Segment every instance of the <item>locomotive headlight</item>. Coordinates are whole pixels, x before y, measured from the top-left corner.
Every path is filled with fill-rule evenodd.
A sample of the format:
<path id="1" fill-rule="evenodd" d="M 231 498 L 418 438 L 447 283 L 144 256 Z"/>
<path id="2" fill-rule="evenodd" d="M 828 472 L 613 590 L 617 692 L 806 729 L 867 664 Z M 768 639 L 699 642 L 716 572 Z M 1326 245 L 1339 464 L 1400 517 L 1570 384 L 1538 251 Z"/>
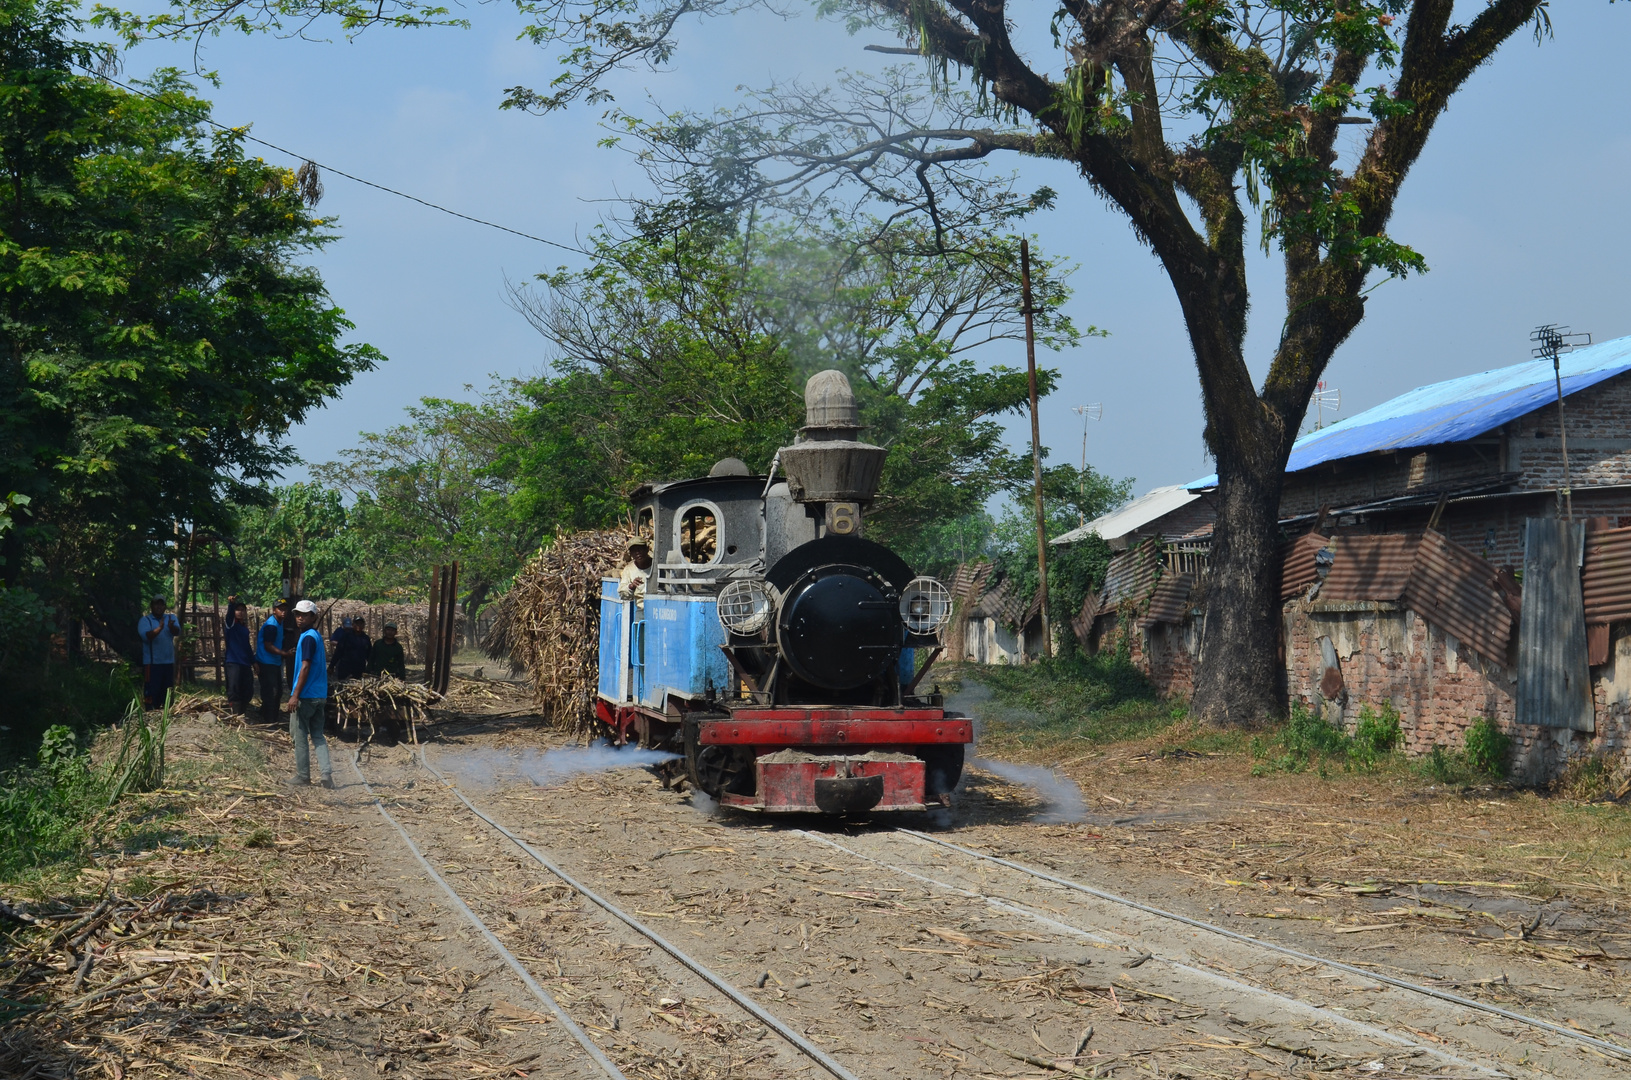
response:
<path id="1" fill-rule="evenodd" d="M 727 631 L 743 636 L 755 634 L 762 630 L 768 622 L 775 607 L 775 598 L 769 587 L 761 581 L 739 580 L 728 583 L 720 592 L 717 602 L 718 619 Z"/>
<path id="2" fill-rule="evenodd" d="M 900 602 L 900 614 L 909 631 L 919 635 L 930 635 L 939 631 L 950 618 L 952 606 L 951 593 L 941 582 L 932 577 L 920 576 L 912 580 L 902 592 Z"/>

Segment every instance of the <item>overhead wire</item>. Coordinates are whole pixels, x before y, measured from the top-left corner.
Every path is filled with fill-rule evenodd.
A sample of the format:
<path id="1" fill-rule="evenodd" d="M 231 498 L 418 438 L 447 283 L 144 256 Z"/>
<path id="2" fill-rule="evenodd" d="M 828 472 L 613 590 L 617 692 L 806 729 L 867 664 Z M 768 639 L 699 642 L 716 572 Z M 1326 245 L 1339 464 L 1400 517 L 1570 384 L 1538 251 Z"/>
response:
<path id="1" fill-rule="evenodd" d="M 382 184 L 361 177 L 318 161 L 310 157 L 250 134 L 246 128 L 226 125 L 206 116 L 203 122 L 219 130 L 236 134 L 248 141 L 256 143 L 312 165 L 321 170 L 438 211 L 451 216 L 576 254 L 589 254 L 582 249 L 543 238 L 526 232 L 464 213 Z M 132 93 L 153 100 L 159 100 L 159 96 L 82 65 L 76 65 L 93 77 Z"/>

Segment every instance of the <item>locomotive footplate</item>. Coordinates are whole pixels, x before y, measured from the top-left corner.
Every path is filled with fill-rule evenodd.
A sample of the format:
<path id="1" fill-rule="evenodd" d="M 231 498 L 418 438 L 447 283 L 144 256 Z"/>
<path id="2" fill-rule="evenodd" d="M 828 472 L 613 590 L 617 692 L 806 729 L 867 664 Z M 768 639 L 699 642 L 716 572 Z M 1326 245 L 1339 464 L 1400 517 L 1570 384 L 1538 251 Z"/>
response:
<path id="1" fill-rule="evenodd" d="M 777 707 L 734 710 L 731 718 L 701 721 L 697 734 L 700 745 L 741 747 L 753 751 L 754 794 L 723 793 L 721 803 L 742 809 L 775 812 L 853 813 L 892 810 L 922 810 L 949 802 L 949 790 L 926 795 L 928 765 L 925 756 L 955 744 L 960 763 L 961 746 L 972 741 L 972 720 L 935 709 L 834 708 Z"/>

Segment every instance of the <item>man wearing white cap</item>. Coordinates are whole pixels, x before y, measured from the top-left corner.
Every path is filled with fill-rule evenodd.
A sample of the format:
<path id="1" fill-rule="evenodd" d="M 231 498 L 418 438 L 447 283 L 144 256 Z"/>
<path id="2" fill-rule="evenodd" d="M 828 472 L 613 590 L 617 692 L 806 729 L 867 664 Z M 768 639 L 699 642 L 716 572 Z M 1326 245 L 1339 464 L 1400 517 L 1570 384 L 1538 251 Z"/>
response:
<path id="1" fill-rule="evenodd" d="M 315 750 L 323 787 L 333 789 L 331 761 L 324 732 L 325 708 L 328 695 L 327 666 L 324 644 L 321 633 L 315 629 L 317 610 L 312 600 L 301 600 L 295 605 L 294 612 L 299 635 L 295 647 L 295 670 L 290 700 L 283 707 L 290 715 L 290 733 L 294 744 L 296 772 L 292 785 L 300 786 L 311 783 L 309 740 Z"/>

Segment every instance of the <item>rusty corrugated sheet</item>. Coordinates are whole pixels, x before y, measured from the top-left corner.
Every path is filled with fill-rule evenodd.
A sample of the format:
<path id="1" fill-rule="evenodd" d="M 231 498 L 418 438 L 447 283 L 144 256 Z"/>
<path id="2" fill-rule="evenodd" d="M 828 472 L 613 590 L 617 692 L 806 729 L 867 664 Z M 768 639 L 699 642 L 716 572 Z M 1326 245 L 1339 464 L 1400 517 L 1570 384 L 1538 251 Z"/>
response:
<path id="1" fill-rule="evenodd" d="M 1523 590 L 1515 719 L 1520 723 L 1594 732 L 1594 710 L 1589 675 L 1580 565 L 1585 537 L 1584 524 L 1533 517 L 1526 522 Z"/>
<path id="2" fill-rule="evenodd" d="M 1022 616 L 1017 625 L 1022 627 L 1029 625 L 1032 620 L 1040 617 L 1042 602 L 1042 593 L 1039 589 L 1025 609 Z"/>
<path id="3" fill-rule="evenodd" d="M 1079 613 L 1071 620 L 1070 624 L 1078 642 L 1085 644 L 1089 638 L 1094 621 L 1099 613 L 1099 594 L 1090 592 L 1084 599 Z"/>
<path id="4" fill-rule="evenodd" d="M 1107 612 L 1117 607 L 1123 600 L 1130 599 L 1141 602 L 1154 591 L 1160 562 L 1160 541 L 1153 538 L 1112 557 L 1108 566 L 1099 611 Z"/>
<path id="5" fill-rule="evenodd" d="M 1319 599 L 1394 601 L 1402 596 L 1410 576 L 1420 538 L 1415 536 L 1391 534 L 1387 535 L 1338 536 L 1332 543 L 1334 550 L 1333 565 L 1319 593 Z"/>
<path id="6" fill-rule="evenodd" d="M 1317 580 L 1315 554 L 1329 544 L 1329 539 L 1316 533 L 1308 533 L 1281 547 L 1281 598 L 1282 604 L 1302 594 Z"/>
<path id="7" fill-rule="evenodd" d="M 1138 625 L 1145 630 L 1158 623 L 1180 624 L 1187 610 L 1187 602 L 1195 579 L 1192 573 L 1168 574 L 1160 580 L 1151 598 L 1148 609 Z"/>
<path id="8" fill-rule="evenodd" d="M 1021 596 L 1012 579 L 1005 578 L 984 594 L 969 610 L 970 617 L 996 619 L 1000 625 L 1012 627 L 1022 625 L 1022 619 L 1031 605 Z"/>
<path id="9" fill-rule="evenodd" d="M 977 563 L 965 563 L 958 566 L 954 574 L 950 587 L 954 602 L 975 600 L 982 594 L 985 583 L 994 569 L 994 565 L 988 561 Z"/>
<path id="10" fill-rule="evenodd" d="M 1427 531 L 1421 540 L 1403 597 L 1407 606 L 1486 659 L 1504 665 L 1512 627 L 1512 615 L 1501 586 L 1499 570 L 1490 563 L 1435 531 Z"/>
<path id="11" fill-rule="evenodd" d="M 1589 623 L 1607 623 L 1631 619 L 1631 527 L 1590 531 L 1586 534 L 1582 579 L 1584 618 Z"/>

